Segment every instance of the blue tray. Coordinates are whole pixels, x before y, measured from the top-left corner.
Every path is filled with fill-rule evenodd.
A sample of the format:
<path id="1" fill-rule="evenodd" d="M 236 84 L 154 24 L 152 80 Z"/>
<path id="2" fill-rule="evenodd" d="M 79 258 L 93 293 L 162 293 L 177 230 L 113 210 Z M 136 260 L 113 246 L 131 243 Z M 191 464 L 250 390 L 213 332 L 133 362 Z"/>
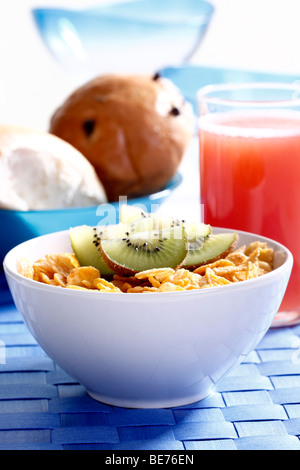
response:
<path id="1" fill-rule="evenodd" d="M 7 252 L 15 246 L 29 239 L 39 236 L 58 231 L 67 230 L 73 226 L 85 224 L 86 225 L 111 224 L 118 223 L 119 219 L 119 212 L 121 201 L 105 203 L 96 206 L 48 210 L 41 210 L 21 211 L 0 209 L 0 259 L 1 265 Z M 148 195 L 126 200 L 127 204 L 140 207 L 149 212 L 156 210 L 181 184 L 183 179 L 181 174 L 177 173 L 162 190 Z"/>

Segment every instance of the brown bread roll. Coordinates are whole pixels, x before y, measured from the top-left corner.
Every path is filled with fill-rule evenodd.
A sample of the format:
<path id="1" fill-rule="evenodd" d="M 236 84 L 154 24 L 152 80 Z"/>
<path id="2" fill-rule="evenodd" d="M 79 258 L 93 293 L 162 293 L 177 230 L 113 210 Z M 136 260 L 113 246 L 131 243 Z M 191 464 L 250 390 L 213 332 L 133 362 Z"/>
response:
<path id="1" fill-rule="evenodd" d="M 152 193 L 162 189 L 175 174 L 194 132 L 194 118 L 191 105 L 185 101 L 177 87 L 169 80 L 156 75 L 152 77 L 139 75 L 129 76 L 112 74 L 96 77 L 73 92 L 52 116 L 49 131 L 72 144 L 76 148 L 90 161 L 104 186 L 109 201 L 115 201 L 121 196 L 134 197 Z"/>

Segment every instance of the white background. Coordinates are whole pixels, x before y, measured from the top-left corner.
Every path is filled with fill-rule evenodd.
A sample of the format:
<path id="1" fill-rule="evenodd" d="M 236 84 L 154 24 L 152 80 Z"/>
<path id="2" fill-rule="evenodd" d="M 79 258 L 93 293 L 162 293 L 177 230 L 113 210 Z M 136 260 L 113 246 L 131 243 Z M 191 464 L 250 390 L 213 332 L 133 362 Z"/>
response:
<path id="1" fill-rule="evenodd" d="M 0 122 L 25 125 L 45 130 L 47 130 L 50 115 L 77 84 L 59 67 L 41 42 L 31 16 L 31 8 L 47 6 L 79 7 L 83 5 L 93 5 L 105 0 L 1 0 L 0 5 Z M 212 0 L 216 10 L 209 30 L 199 50 L 194 58 L 194 62 L 204 65 L 222 66 L 269 71 L 281 71 L 287 73 L 300 73 L 300 0 Z"/>
<path id="2" fill-rule="evenodd" d="M 91 5 L 110 0 L 12 0 L 6 1 L 2 0 L 0 4 L 0 122 L 27 126 L 48 131 L 49 119 L 54 111 L 76 86 L 76 79 L 63 71 L 50 55 L 41 41 L 31 15 L 31 8 L 47 6 L 76 7 Z M 295 73 L 300 75 L 300 0 L 211 0 L 216 9 L 210 28 L 192 62 L 203 65 L 229 67 L 271 72 Z M 199 217 L 201 210 L 195 209 L 199 201 L 199 183 L 197 142 L 193 142 L 183 162 L 181 170 L 184 177 L 184 182 L 168 201 L 166 206 L 171 213 L 180 217 L 196 219 L 195 212 Z"/>

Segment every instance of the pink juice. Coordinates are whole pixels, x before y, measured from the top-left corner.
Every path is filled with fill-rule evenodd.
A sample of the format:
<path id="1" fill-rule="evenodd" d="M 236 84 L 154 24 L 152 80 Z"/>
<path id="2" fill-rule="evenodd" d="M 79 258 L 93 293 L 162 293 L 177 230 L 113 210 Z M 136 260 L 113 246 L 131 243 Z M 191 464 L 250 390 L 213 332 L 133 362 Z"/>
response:
<path id="1" fill-rule="evenodd" d="M 300 113 L 295 112 L 271 114 L 265 111 L 257 112 L 242 114 L 232 113 L 204 116 L 200 118 L 199 125 L 201 180 L 201 202 L 204 206 L 204 221 L 213 226 L 226 227 L 253 232 L 275 239 L 289 248 L 294 257 L 294 265 L 289 285 L 280 310 L 300 310 Z"/>

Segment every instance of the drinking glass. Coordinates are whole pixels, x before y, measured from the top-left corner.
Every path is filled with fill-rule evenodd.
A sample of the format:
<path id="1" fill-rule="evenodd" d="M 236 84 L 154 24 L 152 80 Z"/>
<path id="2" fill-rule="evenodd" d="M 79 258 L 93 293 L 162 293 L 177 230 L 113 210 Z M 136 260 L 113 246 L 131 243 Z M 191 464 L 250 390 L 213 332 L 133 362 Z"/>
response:
<path id="1" fill-rule="evenodd" d="M 211 225 L 256 233 L 277 240 L 290 249 L 294 258 L 294 264 L 288 287 L 280 308 L 273 322 L 273 327 L 300 323 L 300 134 L 300 83 L 250 83 L 248 84 L 225 84 L 206 86 L 198 91 L 197 96 L 199 118 L 198 119 L 200 154 L 200 182 L 201 200 L 204 222 Z"/>

